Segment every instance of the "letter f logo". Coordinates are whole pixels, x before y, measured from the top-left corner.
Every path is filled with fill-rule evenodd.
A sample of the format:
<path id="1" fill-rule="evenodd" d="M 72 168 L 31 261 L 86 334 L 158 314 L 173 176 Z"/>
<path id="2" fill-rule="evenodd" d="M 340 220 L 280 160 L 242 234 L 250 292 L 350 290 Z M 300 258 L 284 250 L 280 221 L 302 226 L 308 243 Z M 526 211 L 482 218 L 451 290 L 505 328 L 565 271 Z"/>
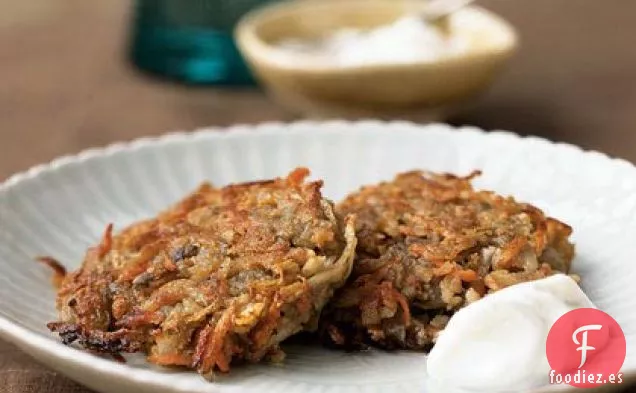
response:
<path id="1" fill-rule="evenodd" d="M 587 356 L 587 352 L 597 348 L 587 345 L 588 341 L 588 331 L 593 330 L 601 330 L 603 325 L 585 325 L 575 330 L 572 335 L 572 339 L 575 344 L 580 345 L 576 350 L 581 352 L 581 361 L 578 367 L 579 369 L 585 364 Z M 578 333 L 582 333 L 582 338 L 580 343 L 577 337 Z"/>

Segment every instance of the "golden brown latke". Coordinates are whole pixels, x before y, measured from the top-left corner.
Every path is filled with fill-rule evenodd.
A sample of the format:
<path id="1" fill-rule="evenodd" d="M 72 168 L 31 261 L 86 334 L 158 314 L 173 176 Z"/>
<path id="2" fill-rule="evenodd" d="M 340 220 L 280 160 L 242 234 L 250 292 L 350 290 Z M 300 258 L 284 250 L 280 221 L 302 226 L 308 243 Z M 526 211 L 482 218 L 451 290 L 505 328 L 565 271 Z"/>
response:
<path id="1" fill-rule="evenodd" d="M 341 214 L 355 214 L 358 243 L 353 271 L 346 286 L 339 290 L 323 312 L 320 325 L 321 336 L 329 344 L 353 349 L 368 345 L 387 348 L 428 349 L 453 312 L 491 292 L 517 283 L 546 277 L 554 271 L 568 272 L 575 248 L 568 240 L 572 228 L 554 219 L 548 218 L 537 208 L 490 192 L 473 190 L 470 181 L 479 171 L 464 178 L 416 171 L 398 175 L 393 181 L 366 187 L 346 198 L 336 209 Z"/>
<path id="2" fill-rule="evenodd" d="M 100 244 L 88 250 L 82 267 L 65 278 L 56 299 L 61 321 L 48 324 L 68 344 L 75 342 L 92 351 L 116 354 L 120 352 L 147 352 L 149 362 L 166 366 L 183 366 L 195 369 L 204 375 L 210 375 L 216 370 L 227 372 L 233 360 L 256 362 L 267 356 L 280 358 L 279 342 L 297 332 L 316 327 L 318 315 L 335 290 L 343 284 L 350 273 L 356 242 L 352 219 L 337 220 L 331 203 L 321 197 L 322 182 L 303 182 L 309 171 L 300 167 L 284 179 L 235 185 L 219 189 L 205 185 L 157 218 L 133 225 L 112 237 L 112 226 L 108 227 Z"/>

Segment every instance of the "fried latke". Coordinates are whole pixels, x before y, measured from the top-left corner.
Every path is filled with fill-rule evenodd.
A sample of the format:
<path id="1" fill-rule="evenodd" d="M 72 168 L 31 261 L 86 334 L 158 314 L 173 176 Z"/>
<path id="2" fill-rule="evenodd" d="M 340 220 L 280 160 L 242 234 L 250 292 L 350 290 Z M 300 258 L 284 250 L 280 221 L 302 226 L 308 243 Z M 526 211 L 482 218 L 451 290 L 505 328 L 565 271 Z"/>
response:
<path id="1" fill-rule="evenodd" d="M 301 167 L 283 179 L 234 185 L 219 189 L 206 184 L 176 205 L 153 219 L 132 225 L 117 235 L 112 235 L 112 226 L 108 227 L 100 244 L 89 249 L 80 269 L 67 275 L 56 297 L 60 320 L 47 325 L 67 344 L 75 342 L 89 350 L 102 353 L 145 352 L 150 362 L 160 365 L 191 367 L 207 377 L 217 370 L 227 372 L 234 361 L 256 362 L 266 357 L 281 359 L 279 342 L 302 330 L 316 328 L 320 311 L 336 289 L 344 283 L 351 270 L 356 242 L 352 218 L 337 219 L 332 204 L 320 195 L 321 181 L 305 183 L 309 171 Z"/>
<path id="2" fill-rule="evenodd" d="M 389 349 L 428 349 L 453 312 L 493 291 L 521 282 L 543 278 L 555 272 L 568 272 L 575 248 L 569 241 L 570 227 L 552 218 L 548 218 L 536 207 L 485 191 L 475 191 L 469 183 L 479 172 L 464 177 L 415 171 L 398 175 L 393 181 L 365 187 L 349 196 L 336 207 L 339 214 L 356 214 L 356 232 L 358 243 L 353 271 L 346 286 L 339 290 L 323 312 L 320 329 L 321 337 L 329 344 L 353 349 L 371 345 Z"/>

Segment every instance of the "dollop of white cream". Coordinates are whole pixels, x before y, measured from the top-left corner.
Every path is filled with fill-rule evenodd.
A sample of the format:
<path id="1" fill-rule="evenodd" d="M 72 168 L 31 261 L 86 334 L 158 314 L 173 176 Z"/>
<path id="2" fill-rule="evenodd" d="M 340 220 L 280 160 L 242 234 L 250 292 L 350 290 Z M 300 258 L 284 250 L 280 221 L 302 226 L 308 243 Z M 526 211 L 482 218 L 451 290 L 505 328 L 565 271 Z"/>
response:
<path id="1" fill-rule="evenodd" d="M 289 38 L 276 43 L 279 48 L 294 54 L 312 58 L 313 61 L 344 67 L 367 65 L 424 62 L 431 62 L 467 50 L 468 42 L 452 35 L 446 35 L 440 29 L 417 16 L 405 16 L 391 24 L 368 30 L 363 30 L 348 28 L 337 30 L 318 40 L 310 40 L 295 38 Z"/>
<path id="2" fill-rule="evenodd" d="M 546 355 L 545 344 L 549 330 L 556 320 L 568 311 L 578 308 L 596 308 L 572 278 L 559 274 L 540 280 L 514 285 L 489 295 L 457 312 L 450 320 L 446 328 L 441 333 L 427 359 L 427 373 L 433 385 L 448 392 L 453 388 L 495 391 L 519 391 L 547 384 L 550 369 Z"/>

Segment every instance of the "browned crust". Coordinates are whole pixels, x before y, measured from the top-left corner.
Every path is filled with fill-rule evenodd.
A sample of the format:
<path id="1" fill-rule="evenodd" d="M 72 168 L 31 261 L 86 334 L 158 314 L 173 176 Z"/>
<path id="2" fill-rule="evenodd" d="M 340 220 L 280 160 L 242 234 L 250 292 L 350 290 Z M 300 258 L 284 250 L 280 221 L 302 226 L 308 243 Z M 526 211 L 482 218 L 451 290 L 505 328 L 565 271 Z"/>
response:
<path id="1" fill-rule="evenodd" d="M 536 207 L 488 192 L 473 190 L 470 181 L 481 173 L 477 170 L 464 177 L 419 171 L 399 174 L 393 181 L 365 187 L 349 196 L 337 206 L 338 213 L 356 215 L 357 253 L 354 270 L 347 285 L 339 291 L 326 309 L 321 320 L 322 337 L 330 344 L 353 348 L 369 345 L 391 348 L 426 349 L 430 346 L 450 315 L 463 306 L 491 292 L 516 283 L 545 277 L 555 271 L 568 272 L 575 249 L 568 239 L 573 229 L 557 220 L 547 217 Z"/>
<path id="2" fill-rule="evenodd" d="M 305 182 L 310 171 L 299 167 L 285 178 L 233 185 L 219 189 L 206 184 L 154 219 L 140 222 L 114 235 L 112 225 L 108 225 L 99 244 L 89 249 L 81 268 L 67 275 L 58 293 L 57 304 L 61 320 L 48 325 L 67 345 L 74 342 L 89 350 L 103 353 L 146 352 L 150 362 L 165 366 L 181 366 L 195 369 L 205 376 L 217 371 L 227 372 L 234 361 L 259 361 L 268 356 L 281 358 L 277 345 L 285 338 L 310 326 L 336 288 L 343 284 L 351 270 L 355 241 L 352 219 L 338 220 L 330 203 L 321 197 L 321 181 Z"/>
<path id="3" fill-rule="evenodd" d="M 42 263 L 46 265 L 52 269 L 53 273 L 52 282 L 55 288 L 59 288 L 61 285 L 67 274 L 66 268 L 58 261 L 52 257 L 46 256 L 36 257 L 37 261 Z"/>

